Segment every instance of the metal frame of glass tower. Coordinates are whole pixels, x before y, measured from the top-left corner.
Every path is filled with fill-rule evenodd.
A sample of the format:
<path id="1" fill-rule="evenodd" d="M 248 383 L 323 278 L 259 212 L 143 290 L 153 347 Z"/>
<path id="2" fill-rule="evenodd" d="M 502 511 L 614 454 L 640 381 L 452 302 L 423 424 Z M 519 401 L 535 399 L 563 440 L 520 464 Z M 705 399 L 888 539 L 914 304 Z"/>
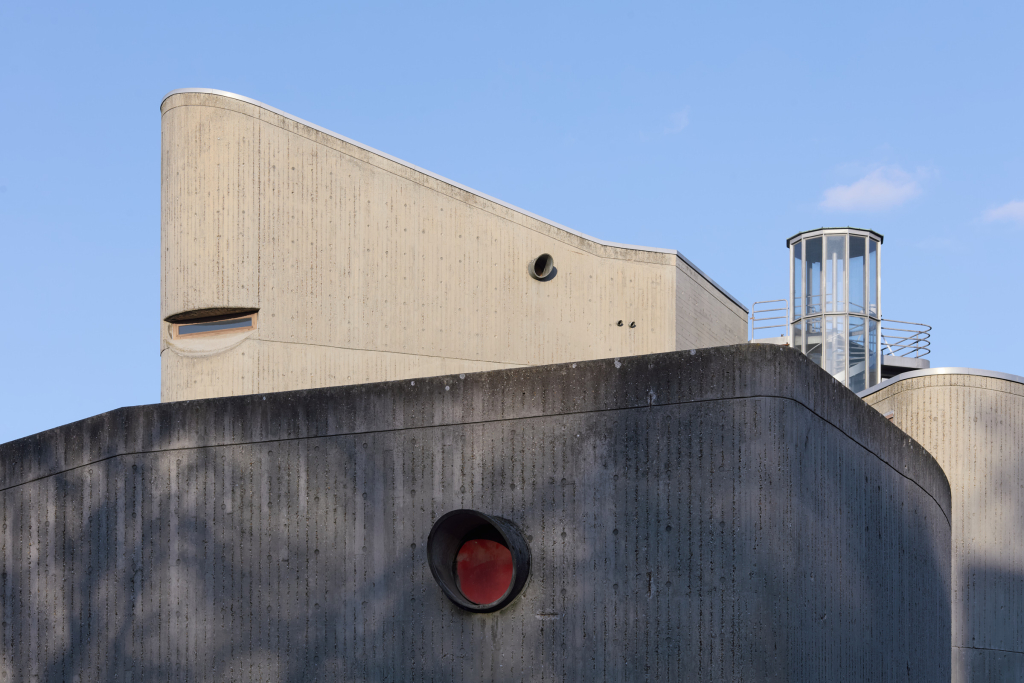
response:
<path id="1" fill-rule="evenodd" d="M 791 344 L 856 393 L 881 382 L 881 247 L 884 237 L 874 231 L 848 228 L 823 228 L 800 233 L 787 240 L 790 251 L 790 315 L 789 328 Z"/>

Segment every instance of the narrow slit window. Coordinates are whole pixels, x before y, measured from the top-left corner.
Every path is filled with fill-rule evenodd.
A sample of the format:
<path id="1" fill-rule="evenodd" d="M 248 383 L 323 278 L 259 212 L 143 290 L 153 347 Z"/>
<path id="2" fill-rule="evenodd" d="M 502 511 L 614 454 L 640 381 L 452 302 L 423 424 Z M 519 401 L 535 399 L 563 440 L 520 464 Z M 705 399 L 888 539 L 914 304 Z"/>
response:
<path id="1" fill-rule="evenodd" d="M 251 314 L 244 316 L 211 320 L 209 319 L 177 323 L 173 325 L 174 337 L 182 337 L 223 332 L 251 330 L 256 327 L 256 314 Z"/>

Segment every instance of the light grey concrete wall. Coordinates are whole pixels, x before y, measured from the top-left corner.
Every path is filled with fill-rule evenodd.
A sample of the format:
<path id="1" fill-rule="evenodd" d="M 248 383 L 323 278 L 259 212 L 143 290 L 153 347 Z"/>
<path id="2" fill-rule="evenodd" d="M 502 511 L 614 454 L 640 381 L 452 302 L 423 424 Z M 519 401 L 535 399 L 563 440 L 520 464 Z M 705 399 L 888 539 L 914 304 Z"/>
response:
<path id="1" fill-rule="evenodd" d="M 0 446 L 0 593 L 3 611 L 0 629 L 0 680 L 491 681 L 940 681 L 949 679 L 949 488 L 939 467 L 924 450 L 796 351 L 771 346 L 743 346 L 386 383 L 125 408 Z M 463 506 L 503 516 L 524 530 L 534 559 L 532 580 L 519 600 L 496 614 L 468 614 L 449 604 L 431 578 L 424 549 L 433 519 Z"/>
<path id="2" fill-rule="evenodd" d="M 168 323 L 161 322 L 162 400 L 169 401 L 343 385 L 451 373 L 461 373 L 740 343 L 746 340 L 745 310 L 674 251 L 609 245 L 581 235 L 261 105 L 224 94 L 189 92 L 170 95 L 162 105 L 161 320 L 206 309 L 260 309 L 257 330 L 218 335 L 213 339 L 172 339 Z M 544 252 L 553 255 L 557 273 L 542 283 L 527 276 L 527 263 Z"/>
<path id="3" fill-rule="evenodd" d="M 703 276 L 687 263 L 678 258 L 676 262 L 675 331 L 675 348 L 679 350 L 737 343 L 741 343 L 746 340 L 748 323 L 745 311 L 736 306 Z"/>
<path id="4" fill-rule="evenodd" d="M 950 481 L 953 506 L 952 604 L 953 616 L 953 682 L 1024 681 L 1024 377 L 1013 380 L 969 374 L 946 374 L 946 369 L 937 368 L 894 379 L 892 383 L 864 398 L 881 413 L 893 412 L 893 422 L 922 445 L 937 459 Z"/>

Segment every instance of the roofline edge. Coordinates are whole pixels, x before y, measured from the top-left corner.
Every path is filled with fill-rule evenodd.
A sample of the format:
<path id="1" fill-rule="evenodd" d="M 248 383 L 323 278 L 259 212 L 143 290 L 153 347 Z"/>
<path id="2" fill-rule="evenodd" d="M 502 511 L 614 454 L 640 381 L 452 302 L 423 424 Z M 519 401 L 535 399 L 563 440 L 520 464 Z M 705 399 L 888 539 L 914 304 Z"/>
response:
<path id="1" fill-rule="evenodd" d="M 786 244 L 788 249 L 794 241 L 810 233 L 829 231 L 853 231 L 869 233 L 877 237 L 880 244 L 884 244 L 884 235 L 872 229 L 864 228 L 858 228 L 851 226 L 842 227 L 838 226 L 828 227 L 822 226 L 822 227 L 801 231 L 787 239 Z"/>
<path id="2" fill-rule="evenodd" d="M 161 99 L 160 106 L 172 95 L 193 93 L 217 95 L 241 101 L 259 107 L 316 130 L 320 132 L 377 155 L 506 208 L 544 223 L 568 233 L 606 247 L 620 248 L 657 253 L 674 254 L 746 313 L 750 310 L 677 250 L 609 242 L 588 235 L 498 199 L 427 170 L 315 124 L 256 100 L 230 92 L 207 88 L 181 88 L 170 91 Z"/>
<path id="3" fill-rule="evenodd" d="M 857 394 L 862 399 L 867 397 L 874 393 L 903 380 L 936 375 L 964 375 L 993 378 L 1016 383 L 1024 384 L 1024 377 L 1001 372 L 962 367 L 940 367 L 912 371 L 899 374 Z"/>

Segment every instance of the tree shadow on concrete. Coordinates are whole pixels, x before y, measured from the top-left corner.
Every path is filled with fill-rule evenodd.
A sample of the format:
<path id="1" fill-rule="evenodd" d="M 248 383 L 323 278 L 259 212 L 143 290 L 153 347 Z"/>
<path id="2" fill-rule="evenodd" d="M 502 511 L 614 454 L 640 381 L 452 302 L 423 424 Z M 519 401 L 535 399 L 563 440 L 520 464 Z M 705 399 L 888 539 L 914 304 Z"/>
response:
<path id="1" fill-rule="evenodd" d="M 1019 645 L 1024 639 L 1021 616 L 1024 612 L 1024 573 L 984 562 L 965 563 L 965 575 L 962 580 L 965 642 L 953 648 L 953 682 L 981 681 L 1000 683 L 1024 680 L 1024 652 Z"/>
<path id="2" fill-rule="evenodd" d="M 102 681 L 209 680 L 309 681 L 314 680 L 431 681 L 603 680 L 924 681 L 948 669 L 949 630 L 948 528 L 933 502 L 915 484 L 799 404 L 781 399 L 753 398 L 502 420 L 484 423 L 190 449 L 116 458 L 4 491 L 4 512 L 12 522 L 5 573 L 4 652 L 15 679 Z M 530 541 L 535 569 L 524 595 L 504 611 L 486 615 L 464 613 L 444 598 L 426 566 L 425 541 L 433 519 L 463 506 L 514 520 Z"/>

